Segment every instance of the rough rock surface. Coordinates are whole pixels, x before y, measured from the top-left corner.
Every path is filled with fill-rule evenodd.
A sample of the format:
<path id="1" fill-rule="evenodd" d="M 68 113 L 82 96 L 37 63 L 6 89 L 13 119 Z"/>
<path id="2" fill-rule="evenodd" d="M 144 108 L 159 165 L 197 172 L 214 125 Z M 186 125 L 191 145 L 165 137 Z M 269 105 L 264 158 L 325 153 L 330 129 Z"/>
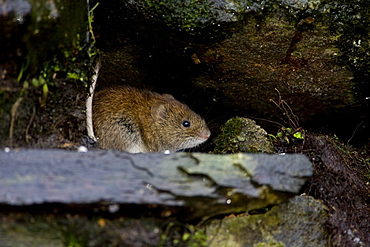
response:
<path id="1" fill-rule="evenodd" d="M 16 150 L 9 152 L 0 152 L 0 202 L 5 204 L 22 206 L 46 203 L 79 204 L 92 204 L 102 202 L 121 205 L 121 210 L 126 205 L 138 204 L 145 205 L 154 204 L 162 206 L 180 206 L 187 210 L 187 218 L 193 218 L 235 212 L 246 211 L 279 203 L 286 201 L 299 191 L 301 187 L 312 174 L 312 165 L 304 155 L 288 155 L 284 156 L 261 154 L 214 155 L 195 153 L 179 153 L 167 155 L 161 154 L 143 154 L 135 155 L 110 151 L 101 151 L 82 153 L 60 150 Z"/>
<path id="2" fill-rule="evenodd" d="M 268 212 L 264 214 L 254 215 L 224 219 L 218 222 L 214 221 L 207 228 L 207 235 L 210 242 L 210 246 L 214 247 L 260 246 L 288 246 L 293 247 L 298 246 L 316 247 L 329 246 L 328 241 L 328 237 L 324 225 L 327 219 L 327 214 L 322 203 L 312 197 L 300 196 L 296 196 L 286 203 L 274 207 Z"/>
<path id="3" fill-rule="evenodd" d="M 227 121 L 221 128 L 221 134 L 217 138 L 216 145 L 214 153 L 221 153 L 219 154 L 244 152 L 253 153 L 275 153 L 274 147 L 268 139 L 268 135 L 266 131 L 258 125 L 257 125 L 255 121 L 247 118 L 236 117 Z"/>

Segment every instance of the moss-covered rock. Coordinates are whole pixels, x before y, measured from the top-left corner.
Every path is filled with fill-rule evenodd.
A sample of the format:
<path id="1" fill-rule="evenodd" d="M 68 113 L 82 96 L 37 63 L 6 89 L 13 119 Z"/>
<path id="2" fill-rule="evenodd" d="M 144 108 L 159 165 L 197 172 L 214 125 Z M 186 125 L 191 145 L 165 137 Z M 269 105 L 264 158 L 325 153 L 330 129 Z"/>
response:
<path id="1" fill-rule="evenodd" d="M 292 198 L 290 202 L 282 204 L 273 208 L 265 214 L 249 215 L 240 217 L 236 217 L 213 221 L 207 227 L 207 235 L 208 239 L 212 239 L 210 246 L 215 247 L 219 246 L 222 247 L 248 246 L 260 247 L 265 246 L 273 247 L 297 246 L 318 247 L 329 246 L 329 238 L 324 226 L 327 220 L 327 212 L 324 210 L 325 206 L 320 202 L 311 197 L 297 197 Z"/>
<path id="2" fill-rule="evenodd" d="M 321 13 L 329 6 L 323 5 L 320 0 L 311 1 L 301 0 L 296 1 L 288 0 L 283 1 L 273 0 L 262 1 L 254 0 L 214 0 L 202 1 L 180 0 L 139 0 L 135 1 L 129 1 L 129 3 L 139 7 L 150 16 L 162 21 L 172 28 L 189 32 L 197 32 L 201 30 L 208 29 L 219 30 L 221 25 L 240 22 L 245 20 L 248 14 L 253 13 L 264 14 L 278 10 L 284 12 L 293 17 L 301 16 L 305 14 Z M 122 0 L 124 3 L 128 0 Z"/>
<path id="3" fill-rule="evenodd" d="M 223 127 L 221 127 L 221 134 L 217 137 L 216 146 L 213 152 L 218 154 L 227 153 L 236 153 L 240 152 L 259 153 L 274 153 L 274 149 L 271 143 L 267 137 L 267 132 L 259 126 L 257 125 L 255 121 L 247 118 L 236 117 L 231 119 L 227 121 Z"/>

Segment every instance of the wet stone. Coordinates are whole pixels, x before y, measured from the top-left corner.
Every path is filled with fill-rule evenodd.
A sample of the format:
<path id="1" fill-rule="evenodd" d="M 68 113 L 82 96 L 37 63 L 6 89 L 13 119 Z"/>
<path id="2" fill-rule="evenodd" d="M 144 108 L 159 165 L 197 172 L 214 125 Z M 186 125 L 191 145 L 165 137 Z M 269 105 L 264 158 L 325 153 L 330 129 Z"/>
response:
<path id="1" fill-rule="evenodd" d="M 247 154 L 217 155 L 194 153 L 154 154 L 138 154 L 134 155 L 116 151 L 91 151 L 84 153 L 61 150 L 12 150 L 8 152 L 0 151 L 0 203 L 9 206 L 24 206 L 55 203 L 66 205 L 70 204 L 77 205 L 120 205 L 120 210 L 124 211 L 125 206 L 134 205 L 165 207 L 175 207 L 180 208 L 179 212 L 188 219 L 220 214 L 251 210 L 283 202 L 299 192 L 300 188 L 312 174 L 313 170 L 310 161 L 304 155 L 289 155 Z"/>

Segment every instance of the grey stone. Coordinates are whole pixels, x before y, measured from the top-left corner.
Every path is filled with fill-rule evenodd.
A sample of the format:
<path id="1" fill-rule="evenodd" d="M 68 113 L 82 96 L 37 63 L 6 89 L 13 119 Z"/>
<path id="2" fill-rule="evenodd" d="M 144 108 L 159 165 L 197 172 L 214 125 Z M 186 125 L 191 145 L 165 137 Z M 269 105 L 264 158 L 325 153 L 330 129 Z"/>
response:
<path id="1" fill-rule="evenodd" d="M 267 246 L 284 247 L 282 246 L 297 247 L 305 246 L 310 247 L 329 246 L 328 240 L 329 238 L 324 226 L 327 219 L 327 214 L 322 203 L 312 197 L 300 196 L 296 196 L 288 202 L 272 208 L 269 212 L 262 214 L 231 218 L 213 221 L 207 228 L 207 236 L 211 244 L 208 246 L 216 247 L 220 246 L 224 247 L 253 246 Z"/>
<path id="2" fill-rule="evenodd" d="M 148 205 L 153 204 L 161 206 L 182 206 L 190 214 L 186 217 L 193 218 L 255 209 L 284 202 L 297 193 L 306 180 L 311 176 L 313 171 L 312 166 L 306 156 L 299 155 L 236 154 L 232 155 L 215 155 L 196 153 L 154 154 L 138 154 L 134 155 L 116 151 L 98 151 L 83 153 L 60 150 L 15 150 L 8 153 L 0 151 L 0 203 L 23 206 L 27 205 L 47 203 L 80 204 L 90 204 L 102 202 L 125 205 L 134 204 Z"/>
<path id="3" fill-rule="evenodd" d="M 221 134 L 217 138 L 214 153 L 218 153 L 222 154 L 227 153 L 236 153 L 240 152 L 257 153 L 275 153 L 274 147 L 268 138 L 268 134 L 261 126 L 257 125 L 255 121 L 247 118 L 240 117 L 236 117 L 228 120 L 221 128 Z"/>

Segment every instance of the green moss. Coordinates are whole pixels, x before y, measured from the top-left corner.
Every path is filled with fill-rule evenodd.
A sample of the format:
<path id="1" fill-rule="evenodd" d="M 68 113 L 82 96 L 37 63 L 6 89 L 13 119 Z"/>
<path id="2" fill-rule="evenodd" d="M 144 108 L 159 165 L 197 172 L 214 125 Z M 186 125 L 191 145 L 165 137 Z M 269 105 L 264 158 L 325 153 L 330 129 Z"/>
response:
<path id="1" fill-rule="evenodd" d="M 267 134 L 260 126 L 256 125 L 255 121 L 249 119 L 236 117 L 236 118 L 229 119 L 221 129 L 221 134 L 217 138 L 216 145 L 214 153 L 218 154 L 231 153 L 245 152 L 254 153 L 274 153 L 273 147 L 267 138 Z"/>
<path id="2" fill-rule="evenodd" d="M 185 31 L 193 31 L 196 29 L 208 27 L 208 26 L 217 24 L 216 22 L 217 14 L 216 9 L 212 7 L 210 2 L 206 1 L 202 1 L 182 0 L 178 1 L 166 0 L 162 1 L 156 0 L 143 0 L 144 4 L 148 11 L 171 27 Z"/>
<path id="3" fill-rule="evenodd" d="M 231 118 L 225 125 L 221 127 L 221 133 L 217 138 L 216 146 L 214 152 L 215 154 L 226 153 L 235 153 L 239 150 L 238 145 L 239 142 L 236 140 L 242 129 L 242 123 L 240 118 Z"/>
<path id="4" fill-rule="evenodd" d="M 278 242 L 271 241 L 267 242 L 261 242 L 253 245 L 253 247 L 285 247 L 285 246 L 282 242 Z"/>
<path id="5" fill-rule="evenodd" d="M 323 226 L 327 219 L 327 213 L 324 211 L 322 203 L 311 197 L 297 197 L 292 198 L 289 203 L 283 203 L 262 214 L 257 214 L 211 221 L 207 226 L 207 236 L 214 241 L 212 246 L 218 247 L 233 246 L 252 246 L 257 247 L 267 246 L 271 247 L 296 246 L 327 246 L 328 235 Z"/>

